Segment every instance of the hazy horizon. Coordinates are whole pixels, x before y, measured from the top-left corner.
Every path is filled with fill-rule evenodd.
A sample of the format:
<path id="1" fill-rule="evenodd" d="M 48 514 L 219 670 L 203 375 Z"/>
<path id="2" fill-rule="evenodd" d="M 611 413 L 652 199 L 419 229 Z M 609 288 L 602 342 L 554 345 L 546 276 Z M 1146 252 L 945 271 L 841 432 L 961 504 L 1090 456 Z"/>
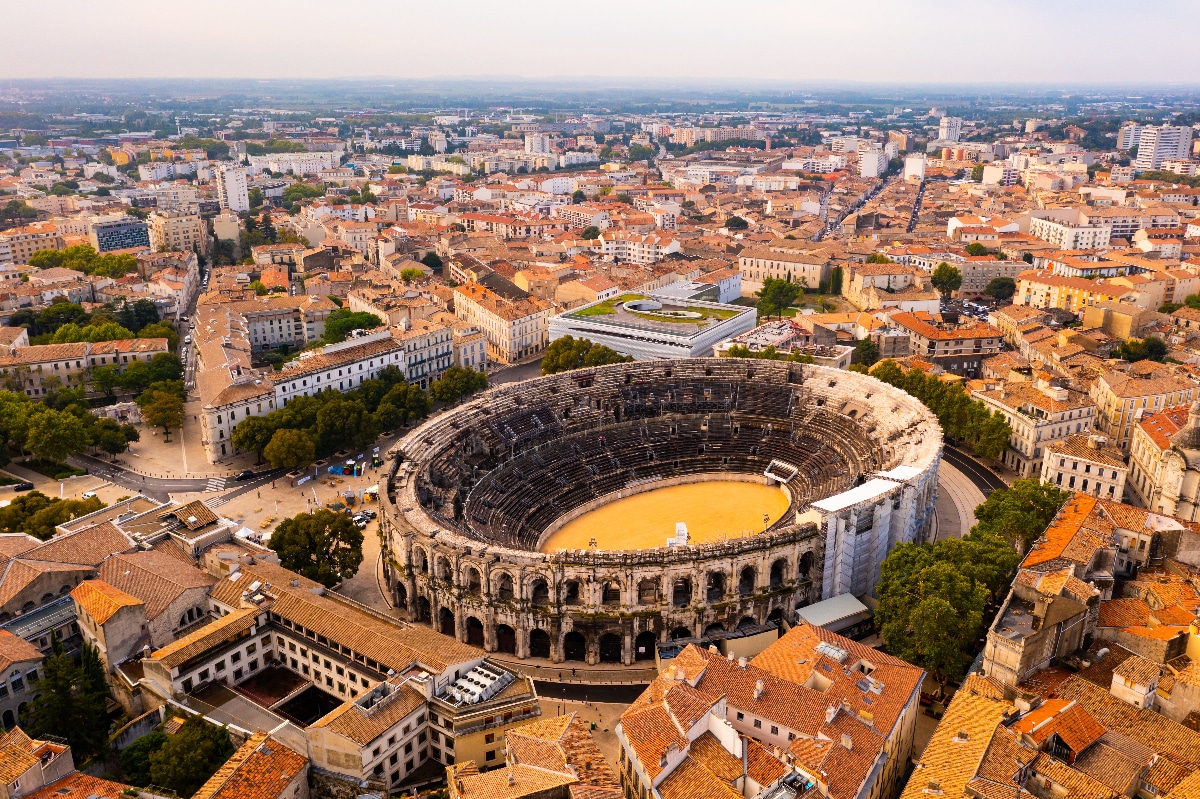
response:
<path id="1" fill-rule="evenodd" d="M 460 80 L 713 82 L 723 86 L 770 84 L 1017 87 L 1194 86 L 1200 81 L 1200 52 L 1190 46 L 1163 47 L 1152 40 L 1174 30 L 1194 30 L 1200 22 L 1200 3 L 1164 0 L 1146 9 L 1105 0 L 1084 1 L 986 0 L 965 5 L 947 0 L 863 0 L 848 11 L 827 5 L 774 0 L 743 6 L 713 3 L 661 6 L 615 0 L 596 13 L 543 0 L 527 0 L 518 7 L 468 0 L 451 7 L 402 7 L 379 0 L 348 0 L 335 6 L 310 0 L 260 4 L 213 0 L 197 7 L 195 14 L 163 13 L 161 5 L 143 0 L 115 0 L 100 7 L 82 0 L 64 0 L 56 7 L 55 26 L 48 25 L 45 9 L 24 4 L 5 10 L 9 33 L 44 31 L 44 35 L 11 35 L 0 53 L 0 79 L 93 80 L 148 79 L 298 79 L 456 81 Z M 1131 59 L 1123 42 L 1133 42 L 1138 56 Z"/>

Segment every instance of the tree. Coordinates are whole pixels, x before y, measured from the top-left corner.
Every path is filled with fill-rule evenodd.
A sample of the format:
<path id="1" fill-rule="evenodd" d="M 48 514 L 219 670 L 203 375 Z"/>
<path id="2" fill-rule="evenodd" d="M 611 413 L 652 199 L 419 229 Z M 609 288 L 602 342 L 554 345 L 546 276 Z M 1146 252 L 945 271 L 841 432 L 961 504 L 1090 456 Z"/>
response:
<path id="1" fill-rule="evenodd" d="M 979 183 L 983 181 L 984 169 L 986 165 L 981 163 L 974 166 L 971 171 L 971 180 L 974 182 Z"/>
<path id="2" fill-rule="evenodd" d="M 429 251 L 419 261 L 435 271 L 441 270 L 443 266 L 443 261 L 435 252 Z"/>
<path id="3" fill-rule="evenodd" d="M 440 379 L 433 382 L 430 388 L 430 394 L 433 399 L 447 404 L 455 402 L 488 387 L 488 379 L 485 373 L 458 366 L 451 366 Z"/>
<path id="4" fill-rule="evenodd" d="M 400 278 L 406 285 L 425 276 L 425 271 L 415 267 L 404 268 L 400 273 Z"/>
<path id="5" fill-rule="evenodd" d="M 568 335 L 555 339 L 547 348 L 542 359 L 541 374 L 546 375 L 593 366 L 632 361 L 632 357 L 623 355 L 605 346 L 597 344 L 585 338 L 574 338 Z"/>
<path id="6" fill-rule="evenodd" d="M 878 346 L 869 338 L 864 338 L 856 344 L 854 349 L 853 360 L 856 363 L 862 364 L 869 367 L 877 362 L 879 358 Z"/>
<path id="7" fill-rule="evenodd" d="M 894 262 L 889 257 L 882 253 L 873 253 L 866 259 L 866 263 L 871 264 L 889 264 Z"/>
<path id="8" fill-rule="evenodd" d="M 356 399 L 351 399 L 341 395 L 336 395 L 324 404 L 316 414 L 316 437 L 323 452 L 335 451 L 341 448 L 360 446 L 374 439 L 376 434 L 373 420 L 362 403 Z"/>
<path id="9" fill-rule="evenodd" d="M 179 336 L 174 327 L 167 323 L 163 322 L 157 322 L 145 326 L 139 330 L 137 336 L 140 338 L 163 338 L 167 339 L 169 349 L 172 353 L 178 350 L 179 342 Z"/>
<path id="10" fill-rule="evenodd" d="M 586 196 L 582 189 L 578 189 L 573 192 L 572 196 L 572 200 L 573 204 L 578 204 L 582 203 L 586 201 Z"/>
<path id="11" fill-rule="evenodd" d="M 732 216 L 725 220 L 725 227 L 729 230 L 746 230 L 749 226 L 749 222 L 740 216 Z"/>
<path id="12" fill-rule="evenodd" d="M 237 424 L 230 435 L 230 440 L 234 447 L 240 450 L 255 453 L 260 463 L 264 455 L 264 451 L 278 430 L 268 416 L 250 416 Z"/>
<path id="13" fill-rule="evenodd" d="M 183 366 L 179 357 L 172 353 L 157 353 L 147 362 L 148 368 L 148 375 L 152 383 L 173 382 L 181 381 L 183 376 Z M 182 386 L 178 386 L 179 393 L 182 399 Z"/>
<path id="14" fill-rule="evenodd" d="M 775 278 L 765 278 L 762 283 L 762 288 L 755 294 L 759 298 L 758 307 L 760 314 L 768 317 L 772 315 L 781 316 L 783 311 L 791 306 L 802 293 L 802 287 L 787 280 Z"/>
<path id="15" fill-rule="evenodd" d="M 116 455 L 127 450 L 130 442 L 122 425 L 113 419 L 105 418 L 98 418 L 91 426 L 89 433 L 89 441 L 90 445 L 98 448 L 111 455 Z"/>
<path id="16" fill-rule="evenodd" d="M 994 298 L 1000 301 L 1006 301 L 1011 299 L 1015 295 L 1017 288 L 1015 280 L 1010 277 L 998 277 L 992 279 L 985 288 L 985 294 Z"/>
<path id="17" fill-rule="evenodd" d="M 227 730 L 210 724 L 199 717 L 189 717 L 174 735 L 169 736 L 159 749 L 149 754 L 150 767 L 149 771 L 151 783 L 173 790 L 181 797 L 190 797 L 227 761 L 234 751 Z"/>
<path id="18" fill-rule="evenodd" d="M 392 408 L 399 413 L 398 424 L 407 424 L 410 420 L 423 418 L 429 413 L 431 402 L 428 394 L 417 385 L 403 382 L 392 387 L 381 399 L 376 411 L 384 410 L 384 415 L 392 413 L 385 410 L 385 406 Z M 380 429 L 394 429 L 394 427 L 384 424 L 380 421 Z M 398 421 L 394 417 L 388 421 Z"/>
<path id="19" fill-rule="evenodd" d="M 182 427 L 184 420 L 184 403 L 179 397 L 165 392 L 155 391 L 149 401 L 141 405 L 142 416 L 146 423 L 152 426 L 164 428 L 164 441 L 169 441 L 170 429 Z"/>
<path id="20" fill-rule="evenodd" d="M 259 280 L 254 280 L 249 284 L 249 288 L 253 289 L 257 297 L 258 296 L 264 296 L 269 293 L 269 289 Z"/>
<path id="21" fill-rule="evenodd" d="M 580 235 L 583 240 L 593 240 L 597 238 L 602 234 L 599 228 L 595 226 L 589 226 L 584 228 Z"/>
<path id="22" fill-rule="evenodd" d="M 1070 497 L 1070 493 L 1035 478 L 1016 480 L 1010 488 L 993 491 L 982 505 L 976 508 L 975 515 L 978 522 L 972 529 L 972 534 L 993 535 L 1007 542 L 1021 552 L 1026 551 L 1031 543 L 1044 532 L 1061 507 Z"/>
<path id="23" fill-rule="evenodd" d="M 363 533 L 345 514 L 320 509 L 311 514 L 301 514 L 281 522 L 271 536 L 271 546 L 279 556 L 281 565 L 328 587 L 332 587 L 354 576 L 362 560 Z"/>
<path id="24" fill-rule="evenodd" d="M 839 295 L 841 293 L 844 275 L 844 270 L 842 266 L 836 266 L 831 270 L 829 284 L 829 294 Z"/>
<path id="25" fill-rule="evenodd" d="M 51 634 L 52 653 L 42 669 L 43 679 L 39 680 L 38 691 L 21 723 L 32 736 L 53 735 L 66 740 L 81 761 L 102 750 L 107 740 L 108 726 L 107 711 L 107 687 L 104 682 L 102 667 L 99 685 L 95 682 L 93 669 L 86 663 L 97 655 L 89 643 L 84 644 L 83 664 L 78 665 L 66 655 L 56 634 Z"/>
<path id="26" fill-rule="evenodd" d="M 969 256 L 978 257 L 987 255 L 989 252 L 988 248 L 980 242 L 972 242 L 967 245 L 966 251 Z"/>
<path id="27" fill-rule="evenodd" d="M 168 741 L 168 736 L 159 730 L 155 730 L 135 740 L 120 752 L 120 759 L 123 781 L 134 786 L 145 787 L 151 783 L 150 770 L 150 756 L 161 748 Z"/>
<path id="28" fill-rule="evenodd" d="M 357 312 L 342 308 L 333 312 L 326 318 L 324 338 L 327 343 L 343 342 L 351 331 L 359 329 L 373 329 L 381 326 L 383 322 L 377 315 L 367 312 Z"/>
<path id="29" fill-rule="evenodd" d="M 305 430 L 279 429 L 273 435 L 262 454 L 273 467 L 291 469 L 306 466 L 315 460 L 315 444 L 312 438 Z"/>
<path id="30" fill-rule="evenodd" d="M 88 444 L 88 434 L 83 422 L 80 418 L 68 412 L 45 408 L 30 419 L 27 443 L 28 449 L 44 461 L 55 463 L 62 463 L 71 455 L 82 451 Z"/>
<path id="31" fill-rule="evenodd" d="M 962 284 L 962 276 L 960 271 L 948 263 L 942 261 L 933 272 L 931 280 L 933 287 L 943 296 L 949 295 L 960 288 Z"/>
<path id="32" fill-rule="evenodd" d="M 1117 356 L 1127 361 L 1134 362 L 1148 359 L 1160 362 L 1164 360 L 1168 352 L 1168 348 L 1161 338 L 1154 336 L 1148 336 L 1142 339 L 1128 339 L 1122 342 L 1116 351 Z"/>

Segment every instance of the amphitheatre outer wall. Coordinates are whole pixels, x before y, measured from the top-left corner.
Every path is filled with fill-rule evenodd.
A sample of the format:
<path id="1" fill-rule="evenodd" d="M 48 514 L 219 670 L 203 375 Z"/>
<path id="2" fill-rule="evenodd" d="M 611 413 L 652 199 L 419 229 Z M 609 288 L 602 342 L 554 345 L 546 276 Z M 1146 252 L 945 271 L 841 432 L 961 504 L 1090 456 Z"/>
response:
<path id="1" fill-rule="evenodd" d="M 837 592 L 865 593 L 874 588 L 883 556 L 900 542 L 925 539 L 932 519 L 942 438 L 937 421 L 917 399 L 868 376 L 811 365 L 738 359 L 686 359 L 622 364 L 556 375 L 496 388 L 427 421 L 392 447 L 381 518 L 387 582 L 394 602 L 409 618 L 491 652 L 580 663 L 652 661 L 657 644 L 792 619 L 796 609 Z M 623 551 L 593 549 L 543 553 L 536 550 L 546 532 L 623 492 L 709 477 L 779 484 L 792 496 L 791 508 L 763 533 L 692 546 Z"/>

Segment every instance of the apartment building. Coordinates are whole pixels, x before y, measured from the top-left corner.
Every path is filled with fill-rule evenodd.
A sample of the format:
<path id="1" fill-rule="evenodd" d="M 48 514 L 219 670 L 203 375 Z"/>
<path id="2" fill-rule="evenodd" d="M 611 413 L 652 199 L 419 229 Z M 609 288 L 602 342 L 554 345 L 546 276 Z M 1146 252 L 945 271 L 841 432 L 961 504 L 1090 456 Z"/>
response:
<path id="1" fill-rule="evenodd" d="M 1093 250 L 1107 247 L 1113 234 L 1112 225 L 1089 221 L 1085 219 L 1074 220 L 1047 218 L 1032 218 L 1029 222 L 1029 234 L 1065 250 Z"/>
<path id="2" fill-rule="evenodd" d="M 51 390 L 68 387 L 79 387 L 88 383 L 90 369 L 99 366 L 114 366 L 119 374 L 132 362 L 148 363 L 155 355 L 169 352 L 166 338 L 140 338 L 96 343 L 83 342 L 12 347 L 0 349 L 0 381 L 9 390 L 23 393 L 32 398 L 42 398 Z"/>
<path id="3" fill-rule="evenodd" d="M 203 253 L 207 248 L 207 233 L 206 226 L 198 212 L 180 211 L 155 211 L 148 216 L 149 232 L 149 247 L 154 252 L 166 251 L 187 252 L 192 251 Z"/>
<path id="4" fill-rule="evenodd" d="M 1194 403 L 1167 408 L 1141 419 L 1134 428 L 1129 451 L 1129 473 L 1128 486 L 1131 497 L 1144 507 L 1156 512 L 1191 521 L 1200 521 L 1200 410 L 1200 406 Z"/>
<path id="5" fill-rule="evenodd" d="M 1096 429 L 1124 452 L 1129 452 L 1134 431 L 1139 421 L 1172 407 L 1191 403 L 1199 396 L 1196 384 L 1186 378 L 1174 375 L 1164 368 L 1148 373 L 1125 371 L 1112 371 L 1100 376 L 1091 386 L 1090 393 L 1097 408 Z"/>
<path id="6" fill-rule="evenodd" d="M 390 333 L 403 349 L 403 372 L 407 381 L 426 389 L 450 367 L 455 364 L 455 344 L 453 330 L 446 324 L 429 320 L 404 320 Z"/>
<path id="7" fill-rule="evenodd" d="M 1116 302 L 1127 296 L 1132 290 L 1128 287 L 1102 281 L 1056 275 L 1046 271 L 1028 270 L 1017 274 L 1017 291 L 1012 300 L 1015 305 L 1023 305 L 1042 310 L 1054 308 L 1074 313 L 1081 313 L 1089 306 L 1104 302 Z"/>
<path id="8" fill-rule="evenodd" d="M 1186 159 L 1190 156 L 1193 132 L 1191 126 L 1176 126 L 1165 125 L 1157 127 L 1149 126 L 1142 127 L 1137 138 L 1138 154 L 1132 165 L 1139 172 L 1159 169 L 1165 159 Z"/>
<path id="9" fill-rule="evenodd" d="M 1115 501 L 1122 501 L 1130 467 L 1125 463 L 1125 454 L 1118 448 L 1110 445 L 1104 436 L 1082 433 L 1049 443 L 1046 447 L 1041 465 L 1040 480 L 1066 490 L 1076 491 Z"/>
<path id="10" fill-rule="evenodd" d="M 1039 380 L 1035 383 L 1027 382 L 1001 381 L 986 388 L 971 391 L 971 396 L 985 404 L 990 411 L 999 413 L 1005 417 L 1012 431 L 1002 462 L 1023 478 L 1038 477 L 1041 472 L 1046 448 L 1056 442 L 1064 441 L 1072 437 L 1091 433 L 1096 413 L 1095 404 L 1085 393 L 1069 389 L 1058 381 Z"/>
<path id="11" fill-rule="evenodd" d="M 626 797 L 740 796 L 750 799 L 806 795 L 837 799 L 889 799 L 899 792 L 912 748 L 924 672 L 915 666 L 803 621 L 752 659 L 721 655 L 715 647 L 687 646 L 622 715 L 615 730 L 620 746 L 618 773 Z M 743 787 L 731 791 L 729 783 Z"/>
<path id="12" fill-rule="evenodd" d="M 1015 279 L 1020 274 L 1028 269 L 1028 264 L 1021 260 L 999 260 L 991 256 L 967 256 L 953 261 L 962 276 L 962 283 L 958 294 L 979 296 L 983 295 L 989 283 L 996 278 L 1005 277 Z"/>
<path id="13" fill-rule="evenodd" d="M 562 205 L 554 208 L 552 214 L 563 221 L 568 227 L 578 230 L 584 230 L 589 227 L 595 227 L 602 231 L 611 227 L 611 219 L 607 210 L 586 204 Z"/>
<path id="14" fill-rule="evenodd" d="M 679 241 L 673 237 L 661 234 L 643 234 L 623 230 L 615 231 L 610 229 L 601 233 L 596 241 L 601 252 L 619 263 L 652 264 L 662 260 L 671 254 L 681 252 Z"/>
<path id="15" fill-rule="evenodd" d="M 937 140 L 948 142 L 958 142 L 961 137 L 963 122 L 962 118 L 947 116 L 943 116 L 939 122 Z"/>
<path id="16" fill-rule="evenodd" d="M 548 320 L 552 311 L 551 303 L 536 298 L 508 299 L 478 283 L 473 282 L 454 287 L 454 310 L 457 318 L 474 325 L 482 332 L 487 342 L 489 360 L 509 364 L 533 357 L 544 350 L 548 343 Z"/>
<path id="17" fill-rule="evenodd" d="M 909 336 L 911 352 L 929 361 L 953 374 L 970 377 L 978 377 L 984 359 L 1001 351 L 1002 345 L 1001 331 L 985 323 L 973 320 L 962 322 L 926 312 L 900 312 L 891 314 L 890 321 Z"/>
<path id="18" fill-rule="evenodd" d="M 140 248 L 150 248 L 150 235 L 147 223 L 135 217 L 121 215 L 98 218 L 91 223 L 88 230 L 91 246 L 101 253 L 116 250 L 122 250 Z"/>
<path id="19" fill-rule="evenodd" d="M 812 288 L 816 288 L 828 279 L 831 269 L 828 254 L 822 251 L 810 253 L 790 249 L 763 247 L 753 247 L 743 250 L 737 258 L 741 274 L 743 296 L 751 296 L 762 287 L 763 281 L 768 278 L 781 279 Z"/>
<path id="20" fill-rule="evenodd" d="M 246 169 L 233 165 L 222 165 L 216 170 L 215 179 L 221 208 L 237 213 L 247 213 L 250 209 L 248 183 Z"/>
<path id="21" fill-rule="evenodd" d="M 229 303 L 230 310 L 244 317 L 247 326 L 246 330 L 253 350 L 272 349 L 285 345 L 298 348 L 323 337 L 325 319 L 338 307 L 326 297 L 275 295 L 270 295 L 250 300 L 245 300 Z"/>
<path id="22" fill-rule="evenodd" d="M 395 339 L 386 327 L 373 331 L 358 331 L 346 340 L 302 353 L 298 359 L 285 364 L 282 371 L 267 376 L 267 381 L 274 385 L 275 407 L 284 407 L 297 396 L 311 396 L 323 391 L 332 390 L 341 393 L 355 389 L 365 380 L 373 378 L 386 366 L 394 366 L 403 370 L 405 366 L 405 348 L 403 343 Z"/>
<path id="23" fill-rule="evenodd" d="M 42 250 L 60 250 L 65 248 L 65 241 L 57 225 L 52 222 L 37 222 L 0 231 L 0 264 L 7 263 L 18 265 L 27 264 L 33 253 Z"/>

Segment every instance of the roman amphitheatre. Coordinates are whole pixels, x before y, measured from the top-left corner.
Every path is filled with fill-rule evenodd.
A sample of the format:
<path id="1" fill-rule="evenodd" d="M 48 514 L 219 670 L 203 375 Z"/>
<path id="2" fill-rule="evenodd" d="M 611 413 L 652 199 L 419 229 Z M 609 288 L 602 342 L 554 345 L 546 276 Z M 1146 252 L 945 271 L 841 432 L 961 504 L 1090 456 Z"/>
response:
<path id="1" fill-rule="evenodd" d="M 870 591 L 885 553 L 901 541 L 923 540 L 932 519 L 942 441 L 938 422 L 917 399 L 865 375 L 797 363 L 704 358 L 636 362 L 583 370 L 502 386 L 428 420 L 391 449 L 381 525 L 386 544 L 385 571 L 393 602 L 412 619 L 489 651 L 562 663 L 651 661 L 659 643 L 725 635 L 791 619 L 797 608 L 836 594 Z"/>

